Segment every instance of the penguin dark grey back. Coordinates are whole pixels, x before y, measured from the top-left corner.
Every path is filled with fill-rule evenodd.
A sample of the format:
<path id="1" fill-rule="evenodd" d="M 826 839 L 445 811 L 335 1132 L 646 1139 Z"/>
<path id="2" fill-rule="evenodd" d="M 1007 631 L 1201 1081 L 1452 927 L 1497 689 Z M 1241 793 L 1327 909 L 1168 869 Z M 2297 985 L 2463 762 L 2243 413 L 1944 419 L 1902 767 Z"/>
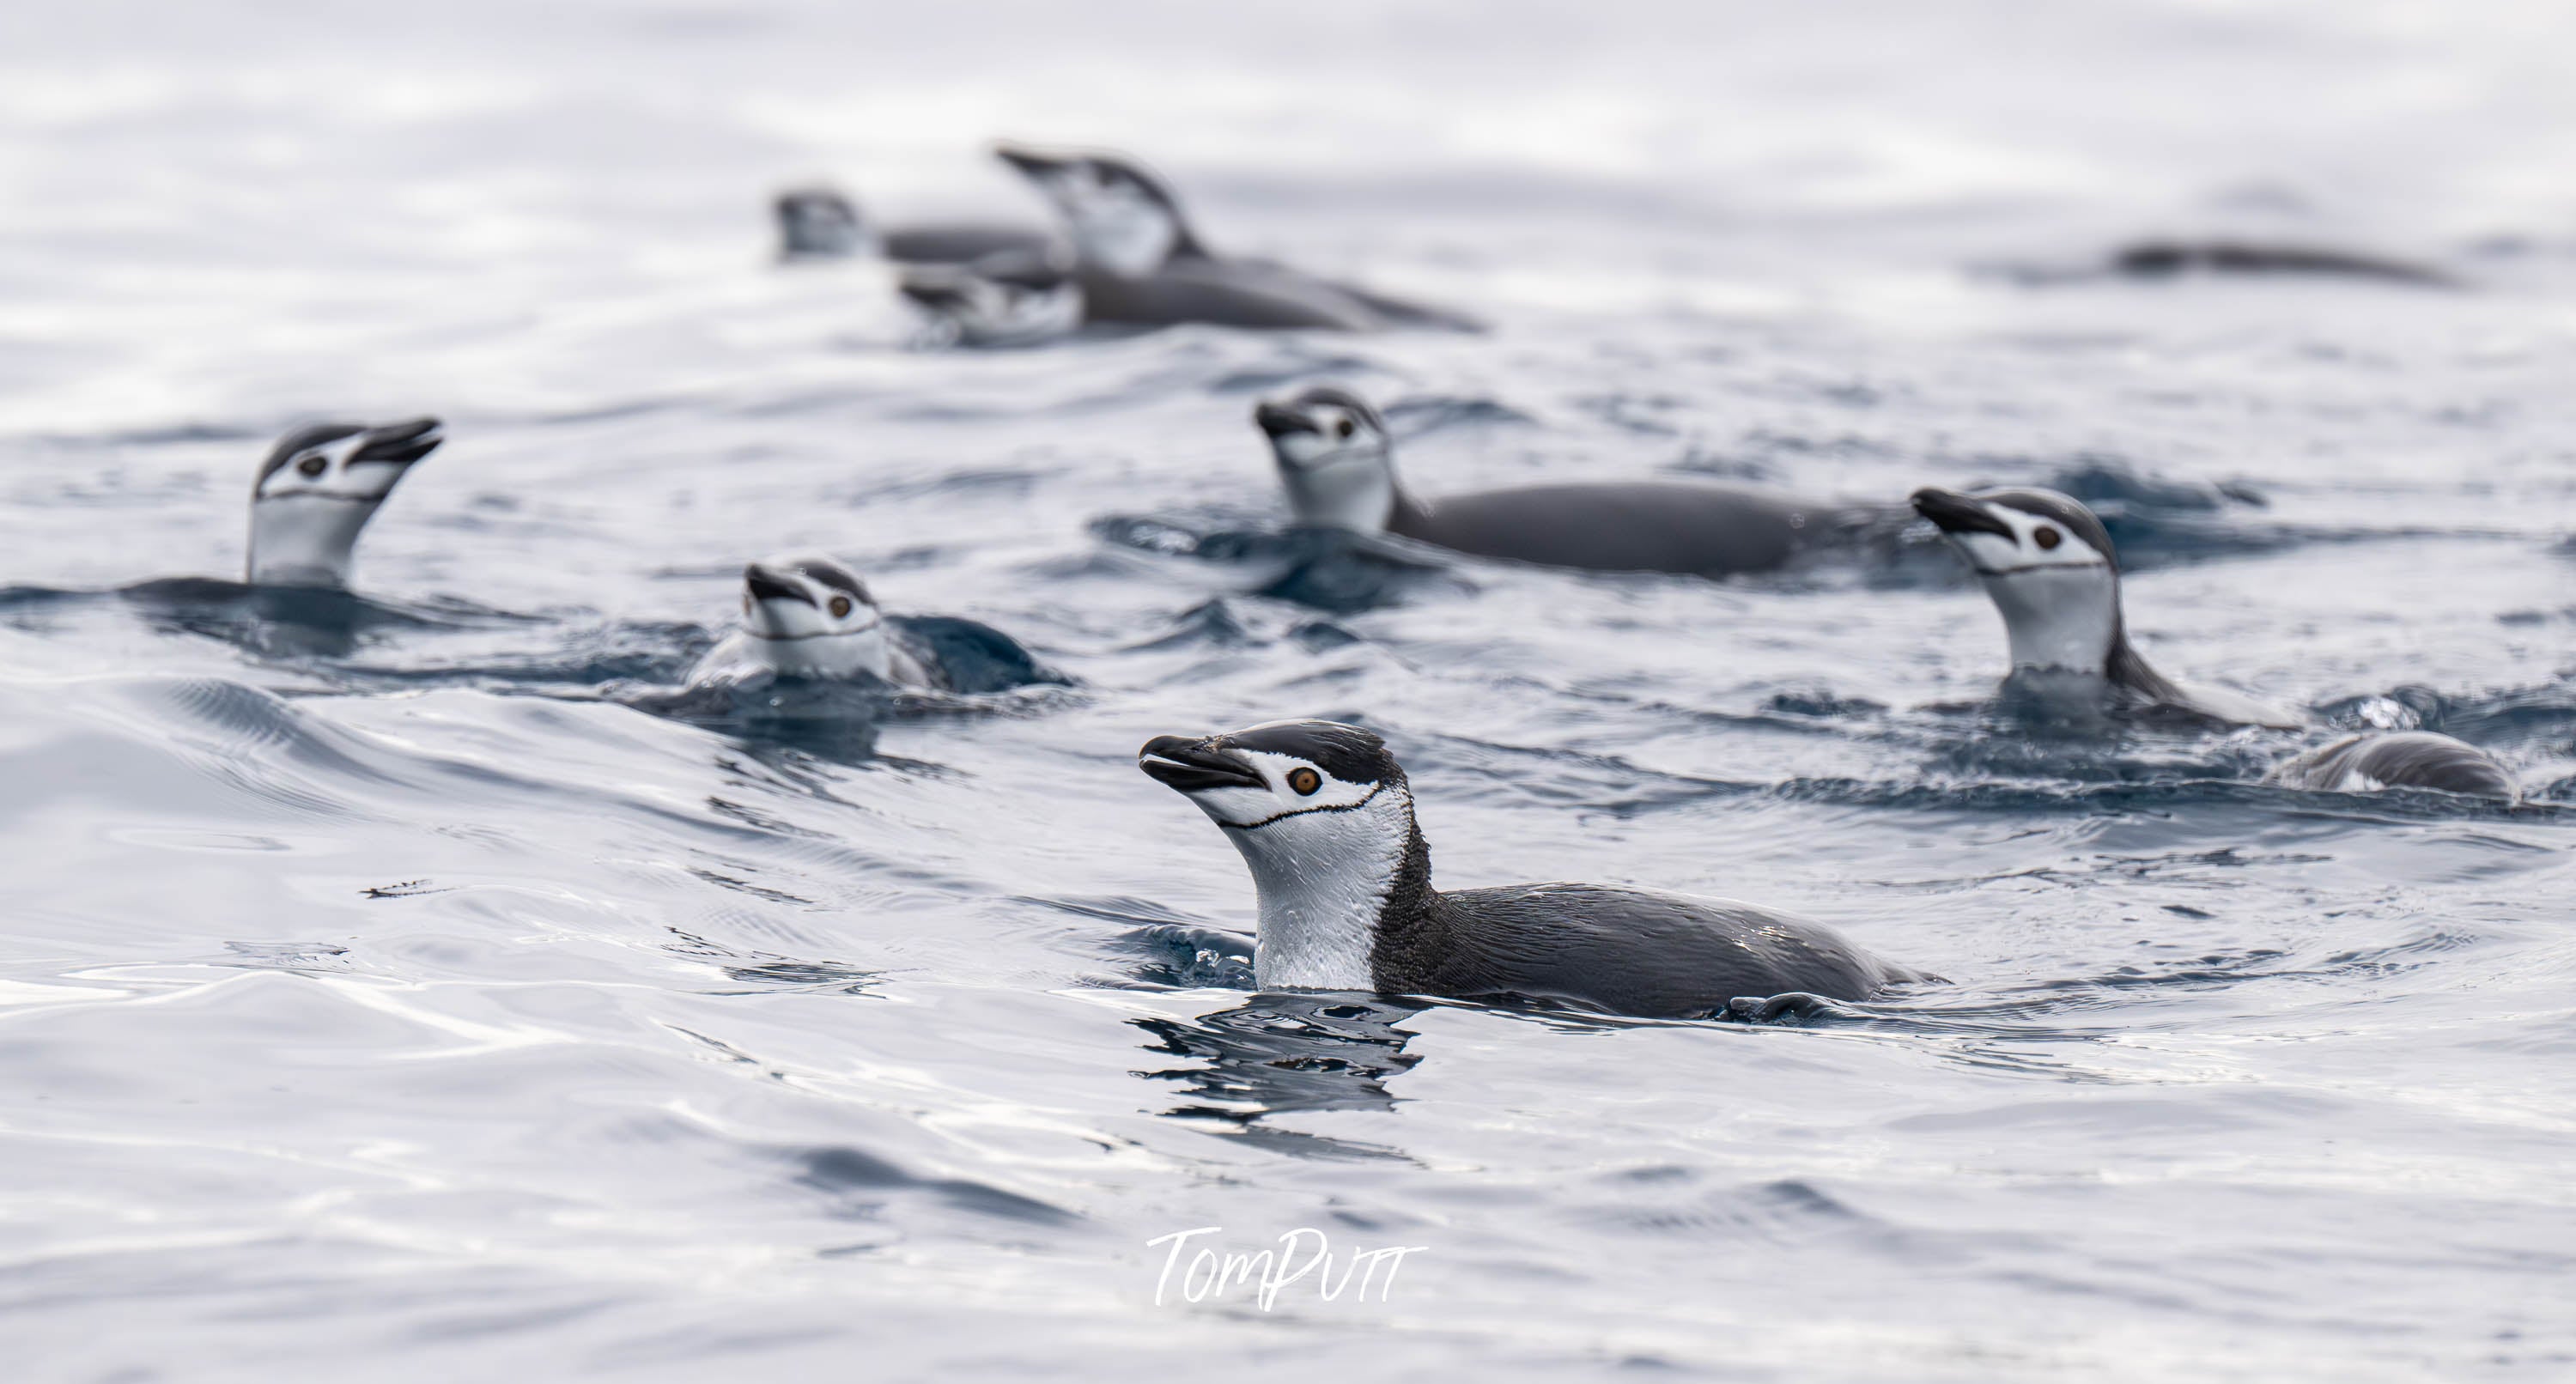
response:
<path id="1" fill-rule="evenodd" d="M 1139 751 L 1139 768 L 1193 800 L 1237 848 L 1253 875 L 1258 899 L 1255 977 L 1264 988 L 1351 990 L 1464 997 L 1518 995 L 1647 1016 L 1705 1016 L 1737 998 L 1803 991 L 1841 999 L 1862 999 L 1894 982 L 1929 978 L 1874 957 L 1819 924 L 1737 902 L 1564 882 L 1443 893 L 1432 888 L 1429 850 L 1416 821 L 1410 782 L 1380 737 L 1362 728 L 1325 721 L 1283 721 L 1207 737 L 1156 736 Z"/>
<path id="2" fill-rule="evenodd" d="M 1650 480 L 1565 483 L 1424 498 L 1409 493 L 1397 473 L 1391 436 L 1379 412 L 1347 390 L 1321 386 L 1255 407 L 1254 421 L 1266 437 L 1299 524 L 1369 533 L 1387 533 L 1471 555 L 1586 570 L 1723 576 L 1776 569 L 1807 555 L 1857 546 L 1863 533 L 1899 528 L 1902 512 L 1889 507 L 1834 503 L 1709 483 Z"/>
<path id="3" fill-rule="evenodd" d="M 1201 241 L 1171 186 L 1136 160 L 1107 151 L 1046 149 L 1003 141 L 995 154 L 1029 181 L 1058 214 L 1076 251 L 1086 321 L 1140 325 L 1197 322 L 1265 329 L 1377 330 L 1398 326 L 1478 331 L 1482 325 L 1463 315 L 1379 294 L 1356 285 L 1326 280 L 1265 260 L 1217 256 Z"/>

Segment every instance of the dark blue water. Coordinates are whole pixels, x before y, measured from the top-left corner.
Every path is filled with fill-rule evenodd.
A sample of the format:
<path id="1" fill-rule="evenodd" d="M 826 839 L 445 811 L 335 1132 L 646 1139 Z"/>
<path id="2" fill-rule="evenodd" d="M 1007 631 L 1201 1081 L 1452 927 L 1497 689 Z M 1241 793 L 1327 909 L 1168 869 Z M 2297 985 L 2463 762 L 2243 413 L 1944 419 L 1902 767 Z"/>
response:
<path id="1" fill-rule="evenodd" d="M 2571 1369 L 2576 1103 L 2576 243 L 2567 34 L 2549 6 L 2484 6 L 2476 22 L 2324 3 L 2245 12 L 2128 0 L 2078 11 L 1597 7 L 1583 19 L 1511 8 L 930 16 L 789 5 L 410 9 L 122 4 L 0 17 L 0 804 L 9 847 L 0 971 L 0 1336 L 21 1379 L 707 1379 L 1574 1376 L 1623 1366 L 1726 1379 L 2553 1378 Z M 2530 805 L 2286 793 L 2254 780 L 2314 735 L 2147 725 L 2074 736 L 1999 711 L 2000 623 L 1926 531 L 1893 531 L 1851 561 L 1734 584 L 1525 570 L 1283 535 L 1253 401 L 1330 380 L 1385 403 L 1425 492 L 1526 480 L 1694 474 L 1891 502 L 1919 484 L 2047 483 L 2094 500 L 2125 550 L 2130 628 L 2162 669 L 2313 711 L 2326 726 L 2430 725 L 2491 748 L 2531 785 Z M 1808 913 L 1954 984 L 1889 1002 L 1681 1025 L 1249 988 L 1249 880 L 1199 814 L 1132 768 L 1143 739 L 1288 715 L 1364 720 L 1410 767 L 1442 884 L 1562 877 L 1738 896 Z M 1034 212 L 976 148 L 1001 132 L 1140 147 L 1192 192 L 1212 239 L 1477 308 L 1494 332 L 1344 340 L 1193 329 L 990 354 L 917 351 L 880 267 L 772 268 L 761 201 L 778 184 L 830 174 L 892 210 Z M 897 613 L 989 623 L 1063 679 L 928 698 L 672 695 L 729 620 L 742 561 L 793 547 L 839 552 Z M 296 419 L 429 413 L 450 430 L 369 529 L 354 597 L 281 598 L 232 588 L 255 461 Z M 2015 272 L 2092 264 L 2124 235 L 2257 232 L 2423 256 L 2472 286 L 2111 281 Z M 1391 1285 L 1187 1297 L 1156 1236 L 1248 1253 L 1311 1226 L 1341 1255 L 1415 1245 Z"/>

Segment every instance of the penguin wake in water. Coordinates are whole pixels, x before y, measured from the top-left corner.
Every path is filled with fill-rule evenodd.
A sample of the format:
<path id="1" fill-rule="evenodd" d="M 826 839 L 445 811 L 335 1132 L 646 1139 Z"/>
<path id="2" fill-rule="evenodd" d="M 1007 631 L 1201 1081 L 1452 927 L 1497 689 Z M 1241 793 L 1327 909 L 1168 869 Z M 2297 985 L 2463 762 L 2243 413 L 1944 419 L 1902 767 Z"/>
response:
<path id="1" fill-rule="evenodd" d="M 2072 497 L 2043 489 L 2000 489 L 1967 495 L 1934 487 L 1916 491 L 1912 503 L 1968 560 L 2005 621 L 2014 679 L 2054 697 L 2071 697 L 2108 709 L 2175 710 L 2219 723 L 2301 730 L 2307 718 L 2224 690 L 2188 687 L 2151 668 L 2126 637 L 2116 552 L 2099 518 Z M 2410 732 L 2356 735 L 2285 761 L 2265 781 L 2296 788 L 2350 791 L 2407 786 L 2513 800 L 2518 794 L 2512 775 L 2487 753 L 2446 735 Z"/>
<path id="2" fill-rule="evenodd" d="M 1710 483 L 1651 480 L 1549 484 L 1426 499 L 1416 498 L 1398 479 L 1387 424 L 1369 404 L 1339 388 L 1317 387 L 1284 402 L 1263 402 L 1254 411 L 1300 525 L 1402 537 L 1472 555 L 1584 570 L 1722 576 L 1779 569 L 1802 555 L 1853 544 L 1866 534 L 1893 529 L 1902 513 L 1893 507 L 1833 503 Z"/>
<path id="3" fill-rule="evenodd" d="M 1162 325 L 1193 322 L 1254 328 L 1368 331 L 1399 327 L 1481 330 L 1481 324 L 1459 314 L 1407 302 L 1261 260 L 1219 257 L 1199 239 L 1167 184 L 1131 159 L 1107 152 L 1052 151 L 1005 143 L 995 153 L 1032 183 L 1059 214 L 1073 243 L 1086 322 Z"/>
<path id="4" fill-rule="evenodd" d="M 1157 736 L 1139 751 L 1141 771 L 1186 796 L 1219 826 L 1249 866 L 1259 896 L 1254 969 L 1258 986 L 1470 998 L 1512 996 L 1572 1003 L 1639 1017 L 1705 1017 L 1736 1001 L 1798 992 L 1839 1000 L 1862 1000 L 1895 983 L 1937 979 L 1877 958 L 1818 923 L 1735 901 L 1575 883 L 1542 883 L 1444 892 L 1432 888 L 1430 860 L 1404 772 L 1374 732 L 1333 721 L 1279 721 L 1203 738 Z"/>
<path id="5" fill-rule="evenodd" d="M 848 258 L 873 252 L 898 263 L 925 264 L 969 262 L 992 254 L 1009 252 L 1042 254 L 1059 245 L 1055 237 L 1040 228 L 1013 224 L 967 222 L 880 227 L 869 223 L 849 196 L 829 186 L 813 186 L 783 191 L 774 198 L 773 209 L 780 236 L 780 259 L 790 262 Z"/>
<path id="6" fill-rule="evenodd" d="M 1062 680 L 1006 636 L 982 623 L 953 617 L 893 617 L 885 614 L 860 579 L 838 560 L 818 554 L 788 554 L 749 564 L 745 570 L 741 628 L 708 653 L 688 678 L 692 687 L 730 685 L 761 676 L 920 690 L 973 693 Z"/>

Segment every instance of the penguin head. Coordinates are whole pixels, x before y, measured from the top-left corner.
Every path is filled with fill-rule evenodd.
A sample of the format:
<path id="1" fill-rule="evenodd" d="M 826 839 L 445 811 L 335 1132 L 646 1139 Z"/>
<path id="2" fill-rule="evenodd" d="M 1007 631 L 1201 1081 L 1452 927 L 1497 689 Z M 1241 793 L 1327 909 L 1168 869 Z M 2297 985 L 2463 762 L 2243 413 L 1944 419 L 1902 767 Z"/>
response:
<path id="1" fill-rule="evenodd" d="M 899 283 L 902 293 L 953 338 L 974 345 L 1023 344 L 1062 336 L 1081 325 L 1084 297 L 1069 256 L 1058 248 L 1045 251 L 1002 251 L 966 265 L 925 265 L 906 270 Z"/>
<path id="2" fill-rule="evenodd" d="M 2097 674 L 2105 672 L 2123 636 L 2116 553 L 2104 525 L 2083 503 L 2059 492 L 2042 489 L 1993 489 L 1973 495 L 1926 487 L 1912 495 L 1913 507 L 1965 556 L 2006 622 L 2014 666 Z"/>
<path id="3" fill-rule="evenodd" d="M 777 555 L 745 566 L 742 625 L 749 651 L 760 664 L 779 675 L 844 679 L 862 674 L 890 680 L 893 659 L 881 611 L 863 583 L 846 567 L 830 557 L 812 554 Z"/>
<path id="4" fill-rule="evenodd" d="M 1383 419 L 1370 405 L 1344 389 L 1316 386 L 1284 402 L 1263 401 L 1254 410 L 1254 421 L 1267 437 L 1299 524 L 1372 533 L 1383 531 L 1393 515 L 1398 495 L 1391 440 Z"/>
<path id="5" fill-rule="evenodd" d="M 776 196 L 773 204 L 781 241 L 781 257 L 786 259 L 847 257 L 858 253 L 869 240 L 867 228 L 854 202 L 843 193 L 826 185 L 785 190 Z"/>
<path id="6" fill-rule="evenodd" d="M 1146 742 L 1139 754 L 1140 770 L 1187 796 L 1221 828 L 1247 863 L 1259 896 L 1255 978 L 1264 988 L 1372 989 L 1376 941 L 1390 921 L 1417 907 L 1430 890 L 1428 848 L 1421 842 L 1407 778 L 1378 736 L 1357 726 L 1317 720 L 1273 722 L 1202 738 L 1163 735 Z"/>
<path id="7" fill-rule="evenodd" d="M 1139 752 L 1139 768 L 1150 777 L 1184 794 L 1232 837 L 1246 854 L 1305 856 L 1312 869 L 1332 870 L 1336 856 L 1354 842 L 1392 828 L 1398 846 L 1411 827 L 1409 782 L 1378 734 L 1356 726 L 1321 720 L 1275 721 L 1196 739 L 1168 734 L 1151 739 Z"/>
<path id="8" fill-rule="evenodd" d="M 437 419 L 422 418 L 383 426 L 338 423 L 316 424 L 286 434 L 265 458 L 254 481 L 247 575 L 253 585 L 344 586 L 358 537 L 365 524 L 410 468 L 444 441 Z"/>
<path id="9" fill-rule="evenodd" d="M 1139 277 L 1153 273 L 1175 254 L 1202 253 L 1173 193 L 1160 178 L 1125 156 L 1107 152 L 1051 151 L 1006 142 L 996 145 L 995 154 L 1028 179 L 1063 218 L 1084 263 L 1118 277 Z"/>

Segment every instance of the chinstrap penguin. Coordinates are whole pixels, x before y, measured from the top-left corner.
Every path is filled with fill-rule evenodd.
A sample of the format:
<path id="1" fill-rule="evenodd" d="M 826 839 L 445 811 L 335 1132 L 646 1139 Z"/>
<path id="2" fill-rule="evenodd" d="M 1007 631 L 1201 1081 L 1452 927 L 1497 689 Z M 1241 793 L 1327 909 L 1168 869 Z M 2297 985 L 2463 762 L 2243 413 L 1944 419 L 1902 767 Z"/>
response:
<path id="1" fill-rule="evenodd" d="M 1927 486 L 1912 497 L 1917 512 L 1936 526 L 1967 560 L 2006 623 L 2013 679 L 2035 678 L 2053 694 L 2097 698 L 2110 709 L 2174 709 L 2215 722 L 2283 729 L 2305 729 L 2307 718 L 2226 690 L 2186 686 L 2155 671 L 2126 638 L 2116 551 L 2099 518 L 2074 498 L 2045 489 L 1997 489 L 1970 495 Z M 2403 735 L 2361 735 L 2298 757 L 2274 769 L 2268 781 L 2296 787 L 2341 788 L 2416 786 L 2512 797 L 2510 775 L 2486 753 L 2448 736 L 2414 731 Z"/>
<path id="2" fill-rule="evenodd" d="M 1473 555 L 1588 570 L 1721 576 L 1778 569 L 1804 554 L 1843 544 L 1892 523 L 1892 508 L 1829 503 L 1716 484 L 1653 480 L 1551 484 L 1422 499 L 1409 492 L 1398 477 L 1388 427 L 1374 408 L 1345 390 L 1318 386 L 1285 401 L 1262 402 L 1252 416 L 1268 442 L 1299 524 L 1368 534 L 1387 533 Z"/>
<path id="3" fill-rule="evenodd" d="M 776 676 L 830 680 L 870 679 L 893 686 L 918 688 L 936 685 L 919 658 L 897 644 L 873 595 L 848 566 L 821 554 L 784 554 L 749 564 L 744 568 L 741 629 L 705 656 L 692 682 L 727 673 L 765 672 Z"/>
<path id="4" fill-rule="evenodd" d="M 702 658 L 688 680 L 692 687 L 713 687 L 763 677 L 857 684 L 903 690 L 978 693 L 1067 681 L 1001 632 L 979 622 L 954 616 L 889 616 L 846 564 L 819 553 L 777 555 L 748 565 L 744 570 L 741 627 Z"/>
<path id="5" fill-rule="evenodd" d="M 881 227 L 871 224 L 848 195 L 828 186 L 812 186 L 781 191 L 772 201 L 780 236 L 780 259 L 792 261 L 846 258 L 872 252 L 899 263 L 963 263 L 1001 252 L 1043 253 L 1058 246 L 1056 238 L 1040 228 L 998 223 L 955 223 Z"/>
<path id="6" fill-rule="evenodd" d="M 1306 274 L 1269 261 L 1219 257 L 1199 238 L 1168 185 L 1135 161 L 1114 153 L 1039 149 L 1003 142 L 995 153 L 1029 180 L 1057 211 L 1075 247 L 1086 321 L 1151 325 L 1198 322 L 1258 328 L 1370 331 L 1399 326 L 1480 330 L 1472 319 Z"/>
<path id="7" fill-rule="evenodd" d="M 444 441 L 437 419 L 425 418 L 378 426 L 343 423 L 316 424 L 290 432 L 267 455 L 254 480 L 245 578 L 253 586 L 344 588 L 347 584 L 356 542 L 367 523 L 409 469 Z"/>
<path id="8" fill-rule="evenodd" d="M 1048 251 L 1004 251 L 964 265 L 926 265 L 907 268 L 898 284 L 903 295 L 928 315 L 936 334 L 963 344 L 981 346 L 1029 345 L 1075 332 L 1083 323 L 1083 294 L 1069 254 L 1059 247 Z"/>
<path id="9" fill-rule="evenodd" d="M 1823 925 L 1743 903 L 1608 886 L 1549 883 L 1443 892 L 1432 888 L 1429 856 L 1404 772 L 1375 733 L 1342 723 L 1281 721 L 1203 738 L 1157 736 L 1139 751 L 1141 771 L 1188 797 L 1221 828 L 1251 869 L 1258 897 L 1254 976 L 1264 989 L 1318 989 L 1469 998 L 1514 995 L 1646 1017 L 1704 1017 L 1738 998 L 1801 992 L 1842 1000 L 1864 999 L 1897 982 L 1933 979 L 1868 954 Z"/>

